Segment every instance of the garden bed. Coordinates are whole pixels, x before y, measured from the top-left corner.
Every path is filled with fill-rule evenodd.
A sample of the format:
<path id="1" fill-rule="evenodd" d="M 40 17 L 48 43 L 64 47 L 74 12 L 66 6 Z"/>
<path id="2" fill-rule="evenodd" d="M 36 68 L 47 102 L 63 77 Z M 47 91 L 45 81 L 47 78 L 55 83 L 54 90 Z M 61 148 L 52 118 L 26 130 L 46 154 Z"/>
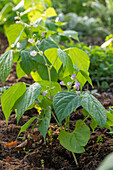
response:
<path id="1" fill-rule="evenodd" d="M 43 138 L 39 133 L 36 126 L 34 130 L 32 135 L 32 128 L 33 122 L 30 126 L 26 132 L 21 134 L 19 139 L 16 141 L 17 136 L 22 125 L 26 123 L 29 119 L 38 114 L 37 110 L 34 108 L 25 112 L 24 117 L 23 115 L 18 126 L 16 120 L 14 111 L 11 115 L 9 119 L 9 125 L 7 126 L 4 116 L 2 112 L 1 105 L 0 108 L 0 169 L 3 170 L 14 169 L 14 170 L 18 169 L 29 170 L 33 169 L 33 170 L 37 169 L 48 170 L 46 169 L 53 170 L 75 170 L 73 169 L 80 170 L 90 170 L 95 170 L 101 162 L 109 153 L 113 152 L 113 141 L 112 137 L 107 129 L 97 127 L 94 132 L 91 132 L 91 137 L 88 143 L 85 147 L 85 152 L 81 154 L 76 154 L 79 166 L 77 167 L 74 161 L 72 154 L 64 148 L 59 144 L 58 134 L 58 130 L 50 125 L 49 128 L 49 132 L 46 139 L 46 146 L 44 143 Z M 95 95 L 105 108 L 107 109 L 111 106 L 113 106 L 113 96 L 112 89 L 110 89 L 109 92 L 104 92 L 99 95 Z M 72 113 L 70 119 L 70 132 L 74 131 L 76 121 L 80 119 L 83 120 L 84 118 L 80 107 L 76 112 Z M 16 74 L 15 65 L 14 63 L 11 73 L 8 77 L 6 81 L 6 85 L 10 86 L 18 82 Z M 0 53 L 3 53 L 3 51 L 7 46 L 7 41 L 4 36 L 0 33 L 0 44 L 2 44 L 0 47 Z M 32 79 L 26 76 L 19 80 L 30 84 L 34 83 Z M 55 125 L 54 119 L 51 119 L 51 124 Z M 90 119 L 87 119 L 86 124 L 89 125 L 90 123 Z M 0 87 L 3 87 L 2 83 L 0 81 Z M 13 141 L 15 143 L 10 143 Z"/>

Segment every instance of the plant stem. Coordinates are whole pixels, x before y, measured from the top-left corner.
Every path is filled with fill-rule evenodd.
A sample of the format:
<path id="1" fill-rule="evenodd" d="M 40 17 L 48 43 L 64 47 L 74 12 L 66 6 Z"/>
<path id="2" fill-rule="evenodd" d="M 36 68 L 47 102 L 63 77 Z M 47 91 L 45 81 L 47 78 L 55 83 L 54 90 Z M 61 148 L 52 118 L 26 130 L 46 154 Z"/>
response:
<path id="1" fill-rule="evenodd" d="M 42 56 L 45 62 L 46 67 L 47 67 L 49 79 L 50 85 L 50 94 L 51 96 L 51 91 L 52 87 L 51 78 L 50 69 L 48 65 L 47 61 L 44 55 L 42 53 Z M 36 45 L 35 43 L 35 46 L 40 53 L 41 51 L 39 49 Z M 52 93 L 53 93 L 53 92 L 52 91 Z"/>
<path id="2" fill-rule="evenodd" d="M 88 119 L 90 115 L 86 115 L 88 116 L 82 121 L 84 122 Z"/>
<path id="3" fill-rule="evenodd" d="M 74 158 L 74 160 L 77 166 L 78 166 L 78 163 L 75 155 L 73 151 L 72 154 Z"/>
<path id="4" fill-rule="evenodd" d="M 53 112 L 52 113 L 51 111 L 52 115 L 59 126 L 60 126 L 58 121 Z"/>

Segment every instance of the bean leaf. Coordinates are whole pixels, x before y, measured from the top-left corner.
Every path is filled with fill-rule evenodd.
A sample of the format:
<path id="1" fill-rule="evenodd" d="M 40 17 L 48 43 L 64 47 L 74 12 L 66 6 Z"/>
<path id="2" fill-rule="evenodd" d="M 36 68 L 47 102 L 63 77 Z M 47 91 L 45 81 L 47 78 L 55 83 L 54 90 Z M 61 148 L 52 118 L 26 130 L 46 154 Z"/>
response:
<path id="1" fill-rule="evenodd" d="M 54 98 L 53 100 L 53 104 L 55 111 L 57 117 L 60 123 L 69 115 L 76 109 L 81 105 L 81 97 L 76 94 L 77 93 L 69 92 L 59 92 L 61 93 L 57 93 Z"/>

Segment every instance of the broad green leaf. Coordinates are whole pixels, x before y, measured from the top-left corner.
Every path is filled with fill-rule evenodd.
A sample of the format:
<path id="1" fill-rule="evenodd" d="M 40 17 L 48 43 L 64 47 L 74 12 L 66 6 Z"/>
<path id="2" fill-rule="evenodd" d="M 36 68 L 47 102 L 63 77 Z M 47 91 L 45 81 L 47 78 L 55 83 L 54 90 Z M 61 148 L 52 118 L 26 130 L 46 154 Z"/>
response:
<path id="1" fill-rule="evenodd" d="M 76 123 L 79 123 L 79 126 L 76 126 L 75 130 L 71 133 L 68 132 L 64 130 L 61 130 L 60 134 L 59 132 L 59 137 L 60 143 L 63 147 L 72 152 L 77 153 L 81 153 L 85 151 L 84 148 L 84 147 L 87 143 L 90 138 L 90 130 L 88 126 L 82 121 L 81 120 L 78 122 Z"/>
<path id="2" fill-rule="evenodd" d="M 26 74 L 22 69 L 20 65 L 20 62 L 17 62 L 16 71 L 18 79 L 19 79 L 25 75 Z"/>
<path id="3" fill-rule="evenodd" d="M 57 48 L 53 48 L 46 50 L 44 53 L 47 58 L 51 64 L 52 66 L 53 64 L 53 66 L 56 70 L 58 72 L 62 64 L 62 63 L 58 57 Z"/>
<path id="4" fill-rule="evenodd" d="M 49 80 L 48 71 L 46 66 L 42 64 L 39 64 L 37 68 L 37 72 L 42 80 Z M 53 66 L 51 70 L 50 69 L 51 81 L 57 81 L 58 79 L 58 75 L 55 69 L 54 68 Z M 35 76 L 35 78 L 36 78 L 36 77 Z"/>
<path id="5" fill-rule="evenodd" d="M 15 44 L 12 44 L 14 48 L 16 44 L 18 47 L 19 42 L 18 42 L 25 28 L 26 27 L 24 27 L 18 36 L 14 43 Z M 18 44 L 17 45 L 17 43 L 18 43 Z"/>
<path id="6" fill-rule="evenodd" d="M 113 126 L 113 114 L 107 111 L 107 122 L 106 122 L 109 126 Z"/>
<path id="7" fill-rule="evenodd" d="M 77 93 L 69 92 L 59 92 L 61 93 L 57 93 L 54 98 L 53 100 L 53 104 L 55 111 L 57 117 L 60 123 L 69 115 L 76 109 L 81 105 L 81 97 L 76 94 Z"/>
<path id="8" fill-rule="evenodd" d="M 42 17 L 42 13 L 41 12 L 36 10 L 32 10 L 32 11 L 28 13 L 28 17 L 31 22 L 33 22 Z"/>
<path id="9" fill-rule="evenodd" d="M 41 80 L 42 80 L 42 79 L 38 73 L 37 71 L 32 71 L 31 74 L 32 77 L 35 82 L 37 82 Z"/>
<path id="10" fill-rule="evenodd" d="M 28 7 L 32 7 L 32 5 L 35 5 L 36 7 L 37 2 L 38 4 L 37 0 L 31 0 L 33 1 L 29 0 L 24 0 L 24 5 L 25 9 L 30 8 Z M 40 3 L 40 0 L 39 1 Z"/>
<path id="11" fill-rule="evenodd" d="M 44 138 L 45 141 L 46 134 L 50 123 L 51 115 L 51 110 L 49 107 L 47 111 L 44 111 L 45 116 L 42 118 L 42 120 L 39 125 L 38 128 L 39 131 Z"/>
<path id="12" fill-rule="evenodd" d="M 70 59 L 71 57 L 72 62 L 79 70 L 88 71 L 90 62 L 88 55 L 83 51 L 79 49 L 74 47 L 75 48 L 70 48 L 67 50 L 69 53 Z"/>
<path id="13" fill-rule="evenodd" d="M 46 18 L 49 17 L 53 17 L 57 16 L 57 15 L 54 8 L 52 7 L 48 7 L 50 8 L 46 9 L 45 14 Z"/>
<path id="14" fill-rule="evenodd" d="M 39 95 L 41 91 L 41 85 L 40 87 L 39 83 L 35 83 L 33 84 L 28 88 L 24 94 L 19 100 L 17 104 L 17 124 L 24 113 L 27 108 L 34 102 Z"/>
<path id="15" fill-rule="evenodd" d="M 11 12 L 12 12 L 13 4 L 10 2 L 8 3 L 4 6 L 0 12 L 0 20 L 3 24 L 4 21 L 6 21 L 6 15 Z M 2 3 L 2 2 L 1 1 L 1 3 Z"/>
<path id="16" fill-rule="evenodd" d="M 40 50 L 44 52 L 46 50 L 52 48 L 58 48 L 57 44 L 49 38 L 47 39 L 43 39 L 40 44 L 39 47 Z"/>
<path id="17" fill-rule="evenodd" d="M 35 116 L 28 121 L 22 126 L 21 127 L 20 131 L 19 132 L 18 136 L 27 129 L 34 120 L 38 118 Z"/>
<path id="18" fill-rule="evenodd" d="M 49 32 L 50 30 L 54 32 L 53 33 L 57 32 L 57 27 L 55 23 L 49 20 L 46 20 L 45 22 L 45 26 L 48 28 Z M 50 33 L 52 33 L 51 31 Z"/>
<path id="19" fill-rule="evenodd" d="M 60 49 L 57 50 L 59 59 L 61 60 L 64 65 L 65 66 L 66 66 L 70 74 L 73 74 L 73 64 L 71 59 L 68 54 Z"/>
<path id="20" fill-rule="evenodd" d="M 8 119 L 11 113 L 13 107 L 16 101 L 25 93 L 26 89 L 26 85 L 23 83 L 18 83 L 12 86 L 7 90 L 5 91 L 1 98 L 1 101 L 2 109 L 4 113 L 6 120 L 7 125 L 8 123 Z"/>
<path id="21" fill-rule="evenodd" d="M 60 93 L 61 91 L 61 86 L 58 84 L 60 83 L 54 82 L 52 80 L 51 84 L 52 88 L 51 92 L 52 90 L 52 95 L 55 96 L 59 90 Z M 45 91 L 50 89 L 50 82 L 46 80 L 41 80 L 43 81 L 39 81 L 37 82 L 41 85 L 42 91 Z M 48 95 L 50 95 L 50 91 L 48 91 Z M 55 86 L 55 90 L 54 88 Z"/>
<path id="22" fill-rule="evenodd" d="M 0 57 L 0 78 L 4 85 L 6 79 L 10 72 L 12 67 L 13 59 L 13 52 L 14 51 L 10 50 L 6 52 L 1 56 Z"/>
<path id="23" fill-rule="evenodd" d="M 79 41 L 78 37 L 78 33 L 76 31 L 70 30 L 65 30 L 67 31 L 62 31 L 64 32 L 59 34 L 61 35 L 69 37 L 67 38 L 72 38 L 78 41 Z"/>
<path id="24" fill-rule="evenodd" d="M 23 50 L 20 54 L 22 57 L 22 61 L 21 59 L 20 65 L 24 72 L 29 76 L 30 72 L 35 68 L 35 63 L 36 63 L 33 58 L 34 57 L 30 55 L 30 50 L 26 49 L 27 50 Z"/>
<path id="25" fill-rule="evenodd" d="M 52 4 L 51 0 L 45 0 L 45 2 L 48 6 L 52 6 Z"/>
<path id="26" fill-rule="evenodd" d="M 79 71 L 76 76 L 76 78 L 81 85 L 81 89 L 87 81 L 85 77 L 82 75 L 80 71 Z M 88 72 L 87 73 L 88 75 Z"/>
<path id="27" fill-rule="evenodd" d="M 87 81 L 89 82 L 92 87 L 93 87 L 92 81 L 91 80 L 89 76 L 89 73 L 82 70 L 80 70 L 80 72 L 84 77 L 86 80 Z"/>
<path id="28" fill-rule="evenodd" d="M 91 127 L 93 131 L 93 133 L 98 124 L 97 123 L 94 119 L 91 119 L 90 127 Z"/>
<path id="29" fill-rule="evenodd" d="M 105 112 L 107 112 L 100 102 L 92 95 L 91 94 L 87 94 L 83 96 L 81 104 L 83 108 L 87 111 L 98 124 L 100 127 L 104 127 L 104 126 L 106 123 L 107 117 L 107 113 Z"/>
<path id="30" fill-rule="evenodd" d="M 16 46 L 16 47 L 18 50 L 22 50 L 22 49 L 26 48 L 27 44 L 27 40 L 23 40 L 19 42 L 18 42 Z"/>
<path id="31" fill-rule="evenodd" d="M 6 35 L 8 39 L 9 45 L 10 47 L 13 43 L 14 45 L 14 41 L 15 42 L 17 38 L 20 34 L 22 31 L 22 33 L 20 37 L 18 38 L 21 40 L 26 38 L 26 35 L 24 31 L 23 33 L 22 30 L 23 30 L 25 26 L 21 24 L 13 24 L 9 26 L 6 30 Z"/>

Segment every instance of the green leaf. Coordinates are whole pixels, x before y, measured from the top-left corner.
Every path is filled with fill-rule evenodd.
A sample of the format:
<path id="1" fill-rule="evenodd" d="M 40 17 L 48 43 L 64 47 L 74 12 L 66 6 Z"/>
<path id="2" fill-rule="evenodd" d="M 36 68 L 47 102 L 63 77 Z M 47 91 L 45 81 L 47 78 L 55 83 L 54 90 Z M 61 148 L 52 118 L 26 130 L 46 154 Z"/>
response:
<path id="1" fill-rule="evenodd" d="M 44 4 L 42 0 L 37 0 L 39 1 L 35 0 L 30 1 L 32 0 L 24 0 L 24 8 L 27 9 L 33 7 L 34 9 L 34 6 L 37 10 L 40 9 L 38 10 L 43 11 L 44 9 Z"/>
<path id="2" fill-rule="evenodd" d="M 27 108 L 34 102 L 39 95 L 41 91 L 41 85 L 40 87 L 39 83 L 35 83 L 33 84 L 28 88 L 24 94 L 19 100 L 17 104 L 17 124 L 24 113 Z"/>
<path id="3" fill-rule="evenodd" d="M 10 50 L 6 52 L 0 57 L 0 78 L 4 85 L 6 79 L 10 72 L 12 67 L 13 59 L 13 52 L 14 51 Z"/>
<path id="4" fill-rule="evenodd" d="M 37 68 L 37 72 L 42 80 L 49 80 L 48 71 L 46 66 L 42 64 L 39 64 Z M 51 79 L 53 81 L 57 81 L 58 79 L 58 75 L 54 67 L 52 67 L 51 71 L 50 69 Z M 35 76 L 35 78 L 36 78 L 36 77 Z M 37 81 L 38 81 L 38 80 L 37 79 Z"/>
<path id="5" fill-rule="evenodd" d="M 59 90 L 60 93 L 61 91 L 61 86 L 58 84 L 60 83 L 54 82 L 52 80 L 51 84 L 52 88 L 55 87 L 55 89 L 52 89 L 52 95 L 55 96 Z M 41 85 L 42 91 L 45 91 L 50 89 L 50 82 L 46 80 L 41 80 L 43 81 L 39 81 L 37 82 Z M 48 95 L 50 95 L 50 93 L 48 90 Z"/>
<path id="6" fill-rule="evenodd" d="M 93 133 L 98 124 L 97 123 L 94 119 L 91 119 L 90 127 L 91 127 L 93 131 Z"/>
<path id="7" fill-rule="evenodd" d="M 51 7 L 47 8 L 47 10 L 45 12 L 45 16 L 48 17 L 52 17 L 57 16 L 57 15 L 54 8 L 52 7 Z"/>
<path id="8" fill-rule="evenodd" d="M 13 4 L 10 2 L 8 3 L 4 6 L 0 12 L 0 19 L 1 23 L 5 23 L 3 22 L 6 21 L 6 15 L 11 12 L 12 12 Z M 2 3 L 2 2 L 1 1 L 1 3 Z"/>
<path id="9" fill-rule="evenodd" d="M 13 107 L 16 101 L 25 93 L 26 89 L 26 85 L 23 83 L 18 83 L 12 86 L 7 90 L 5 91 L 1 98 L 1 101 L 2 109 L 4 113 L 6 120 L 7 125 L 8 123 L 8 119 L 11 113 Z"/>
<path id="10" fill-rule="evenodd" d="M 76 31 L 70 30 L 65 30 L 67 31 L 62 31 L 64 32 L 59 34 L 65 36 L 66 36 L 66 37 L 75 39 L 75 40 L 79 41 L 78 37 L 78 33 Z"/>
<path id="11" fill-rule="evenodd" d="M 58 51 L 58 56 L 60 60 L 61 60 L 64 65 L 65 66 L 66 66 L 70 74 L 73 74 L 73 64 L 71 59 L 68 54 L 60 49 L 56 50 Z"/>
<path id="12" fill-rule="evenodd" d="M 71 58 L 72 62 L 79 70 L 88 71 L 90 62 L 88 55 L 83 51 L 79 49 L 74 47 L 75 48 L 70 48 L 68 49 L 70 58 Z"/>
<path id="13" fill-rule="evenodd" d="M 18 42 L 25 28 L 26 27 L 24 27 L 18 36 L 13 45 L 14 48 L 15 46 L 15 44 L 16 46 Z M 24 40 L 23 39 L 23 41 L 24 41 Z M 17 49 L 18 49 L 18 48 L 17 47 Z"/>
<path id="14" fill-rule="evenodd" d="M 107 112 L 100 102 L 93 96 L 91 94 L 87 94 L 83 96 L 81 104 L 83 108 L 87 111 L 98 124 L 100 127 L 104 127 L 105 123 L 106 125 L 107 116 L 106 112 Z"/>
<path id="15" fill-rule="evenodd" d="M 22 69 L 20 65 L 20 62 L 17 62 L 16 71 L 18 79 L 19 79 L 25 75 L 26 74 Z"/>
<path id="16" fill-rule="evenodd" d="M 87 81 L 85 77 L 82 75 L 80 71 L 79 71 L 76 76 L 76 78 L 81 85 L 81 90 L 82 88 Z M 88 72 L 87 73 L 88 75 Z"/>
<path id="17" fill-rule="evenodd" d="M 81 153 L 85 151 L 84 148 L 84 147 L 87 143 L 90 137 L 90 130 L 88 126 L 82 121 L 81 120 L 76 123 L 76 124 L 80 123 L 79 124 L 79 126 L 77 124 L 76 126 L 75 130 L 71 133 L 68 132 L 64 130 L 61 130 L 60 134 L 59 132 L 59 137 L 60 143 L 63 147 L 72 152 L 77 153 Z"/>
<path id="18" fill-rule="evenodd" d="M 19 42 L 18 42 L 16 47 L 18 50 L 22 50 L 22 49 L 26 48 L 27 44 L 27 40 L 23 40 Z"/>
<path id="19" fill-rule="evenodd" d="M 13 24 L 9 26 L 6 30 L 6 35 L 8 39 L 9 45 L 10 47 L 13 43 L 14 45 L 14 43 L 18 38 L 18 36 L 20 40 L 22 40 L 26 38 L 26 35 L 24 31 L 23 33 L 23 30 L 25 26 L 21 24 Z M 19 36 L 20 34 L 20 38 Z"/>
<path id="20" fill-rule="evenodd" d="M 18 136 L 27 129 L 34 120 L 38 118 L 35 116 L 28 121 L 22 126 L 21 127 L 20 131 L 19 132 Z"/>
<path id="21" fill-rule="evenodd" d="M 42 17 L 42 11 L 37 11 L 37 8 L 36 10 L 32 10 L 32 11 L 28 13 L 28 17 L 31 22 L 34 22 L 38 19 Z"/>
<path id="22" fill-rule="evenodd" d="M 80 70 L 80 72 L 84 77 L 90 84 L 93 88 L 93 85 L 91 80 L 88 74 L 89 73 L 82 70 Z"/>
<path id="23" fill-rule="evenodd" d="M 57 48 L 50 48 L 52 49 L 47 49 L 44 53 L 48 60 L 50 61 L 51 65 L 53 65 L 53 66 L 56 70 L 58 74 L 58 72 L 59 70 L 62 64 L 62 63 L 58 57 L 57 50 Z"/>
<path id="24" fill-rule="evenodd" d="M 24 72 L 29 76 L 30 72 L 35 68 L 35 65 L 36 61 L 35 63 L 34 59 L 30 54 L 30 49 L 25 49 L 27 50 L 23 50 L 20 54 L 22 57 L 22 61 L 21 59 L 20 65 Z"/>
<path id="25" fill-rule="evenodd" d="M 69 115 L 76 109 L 81 105 L 81 97 L 76 94 L 77 93 L 69 92 L 59 92 L 61 93 L 57 93 L 54 98 L 53 100 L 53 104 L 55 111 L 57 117 L 60 123 Z"/>
<path id="26" fill-rule="evenodd" d="M 107 122 L 106 122 L 109 126 L 113 126 L 113 114 L 112 113 L 107 111 Z"/>
<path id="27" fill-rule="evenodd" d="M 57 44 L 52 40 L 49 38 L 47 39 L 43 39 L 40 44 L 39 47 L 40 50 L 44 52 L 46 50 L 52 48 L 58 48 Z"/>
<path id="28" fill-rule="evenodd" d="M 45 115 L 41 122 L 40 123 L 38 127 L 39 132 L 41 133 L 44 138 L 45 141 L 46 134 L 50 123 L 51 115 L 51 110 L 49 107 L 48 110 L 44 112 L 44 109 L 43 111 Z"/>

